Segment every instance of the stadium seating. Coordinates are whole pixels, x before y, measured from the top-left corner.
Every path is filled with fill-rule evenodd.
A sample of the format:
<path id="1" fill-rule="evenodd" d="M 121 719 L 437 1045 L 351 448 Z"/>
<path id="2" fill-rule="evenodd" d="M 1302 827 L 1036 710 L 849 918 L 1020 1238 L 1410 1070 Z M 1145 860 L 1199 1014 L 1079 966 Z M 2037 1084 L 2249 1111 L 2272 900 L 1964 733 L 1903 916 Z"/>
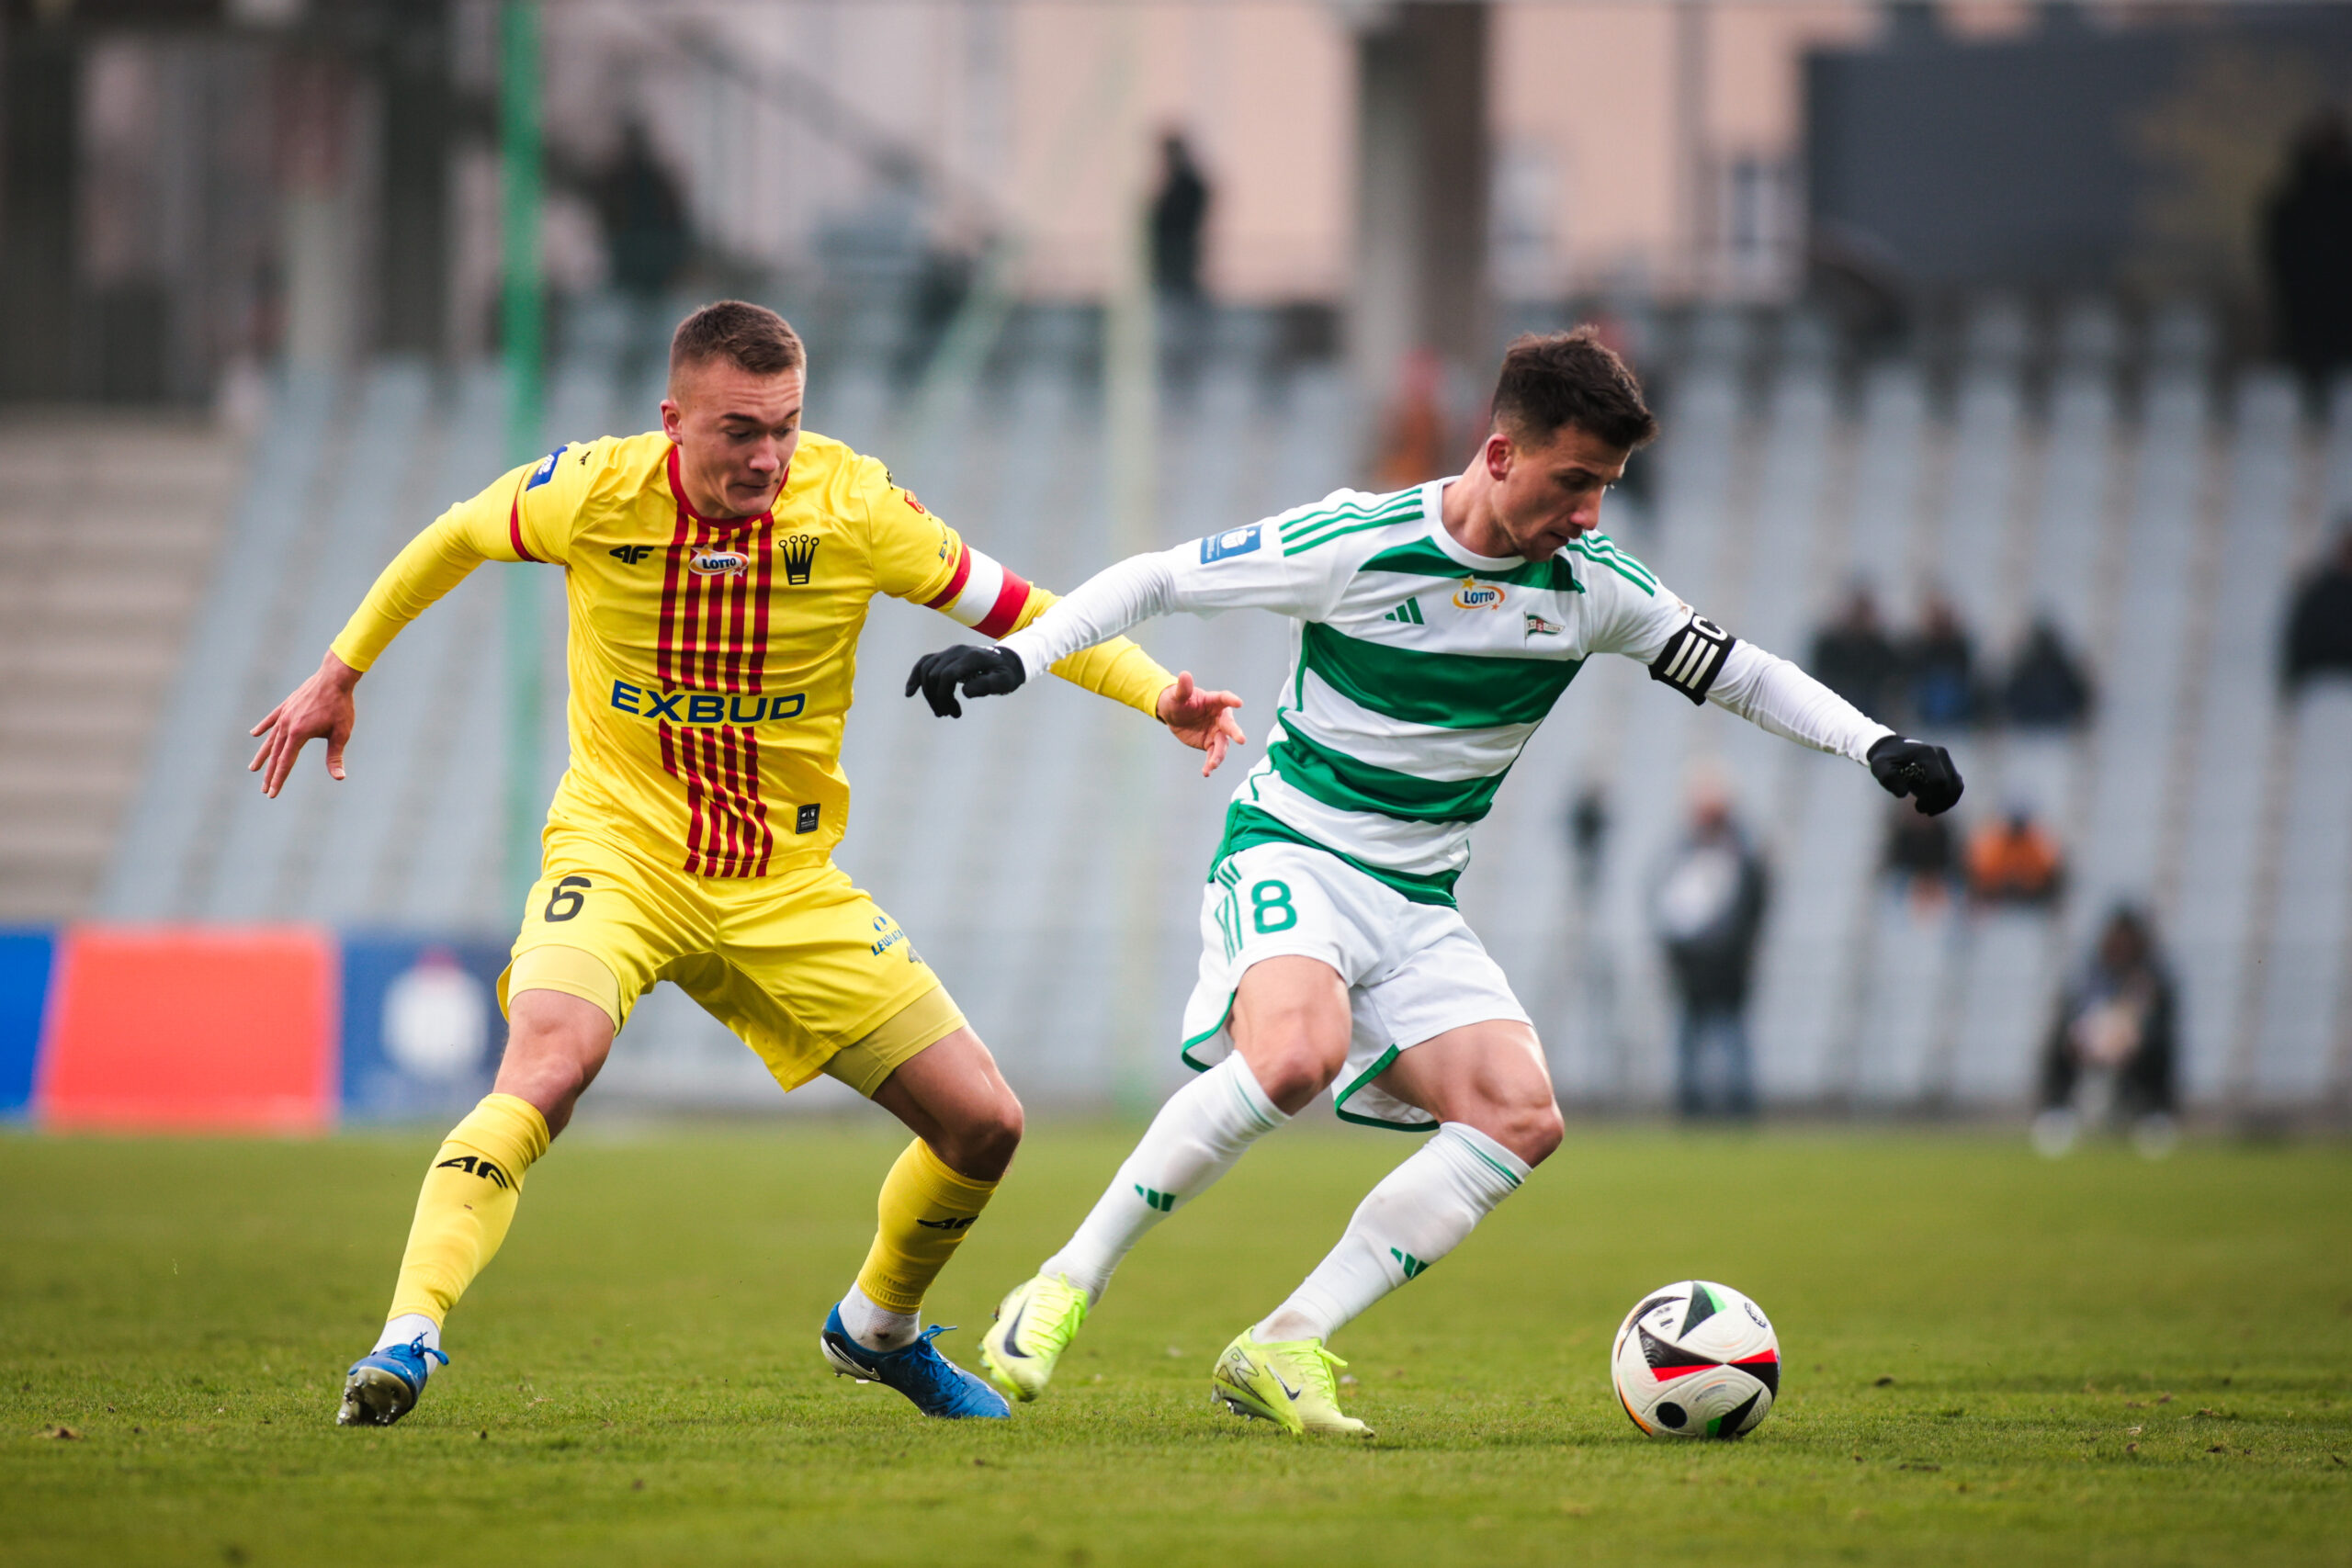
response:
<path id="1" fill-rule="evenodd" d="M 2318 685 L 2282 705 L 2274 673 L 2278 609 L 2331 513 L 2352 502 L 2352 395 L 2314 425 L 2267 372 L 2214 378 L 2198 333 L 2175 321 L 2127 378 L 2111 311 L 2071 310 L 2039 370 L 2012 311 L 1980 311 L 1951 365 L 1898 357 L 1843 374 L 1801 318 L 1773 333 L 1726 311 L 1693 322 L 1668 377 L 1647 505 L 1618 501 L 1611 529 L 1685 597 L 1760 646 L 1799 658 L 1846 584 L 1865 578 L 1899 625 L 1929 583 L 1947 591 L 1992 663 L 2044 612 L 2088 660 L 2098 701 L 2081 735 L 1979 729 L 1946 737 L 1969 776 L 1966 824 L 2018 801 L 2052 825 L 2071 860 L 2071 892 L 2054 914 L 1911 900 L 1879 879 L 1888 804 L 1861 772 L 1672 700 L 1622 660 L 1588 668 L 1499 797 L 1461 890 L 1465 908 L 1529 1002 L 1571 1100 L 1658 1102 L 1671 1015 L 1650 933 L 1647 891 L 1695 768 L 1724 778 L 1775 870 L 1754 1021 L 1762 1093 L 1781 1105 L 1997 1107 L 2022 1102 L 2055 989 L 2113 901 L 2150 904 L 2184 988 L 2187 1087 L 2199 1101 L 2295 1109 L 2346 1089 L 2352 1015 L 2352 691 Z M 245 726 L 307 671 L 374 570 L 409 532 L 501 465 L 499 382 L 387 363 L 339 383 L 279 385 L 94 912 L 107 921 L 306 922 L 343 931 L 504 940 L 503 581 L 525 570 L 539 597 L 546 678 L 541 786 L 561 768 L 560 582 L 546 570 L 486 570 L 405 636 L 364 687 L 350 783 L 331 786 L 312 756 L 280 801 L 262 802 L 243 770 Z M 1173 1022 L 1193 978 L 1199 882 L 1228 790 L 1126 715 L 1058 684 L 942 724 L 899 695 L 906 665 L 955 630 L 922 610 L 881 601 L 868 620 L 846 760 L 858 802 L 842 859 L 905 923 L 1035 1102 L 1152 1096 L 1171 1079 Z M 1366 421 L 1332 369 L 1267 370 L 1228 333 L 1158 423 L 1159 504 L 1147 538 L 1110 518 L 1099 386 L 1053 333 L 1028 325 L 976 386 L 948 388 L 922 424 L 879 364 L 820 365 L 810 423 L 885 457 L 931 507 L 1022 572 L 1064 588 L 1127 549 L 1185 538 L 1360 480 Z M 602 1092 L 642 1103 L 771 1102 L 757 1063 L 666 987 L 633 1021 Z M 1279 622 L 1243 615 L 1151 627 L 1144 637 L 1163 660 L 1242 692 L 1256 757 L 1289 645 Z M 552 378 L 546 443 L 646 423 L 651 398 L 582 355 Z M 1569 879 L 1565 804 L 1591 785 L 1611 818 L 1597 893 L 1585 900 Z"/>

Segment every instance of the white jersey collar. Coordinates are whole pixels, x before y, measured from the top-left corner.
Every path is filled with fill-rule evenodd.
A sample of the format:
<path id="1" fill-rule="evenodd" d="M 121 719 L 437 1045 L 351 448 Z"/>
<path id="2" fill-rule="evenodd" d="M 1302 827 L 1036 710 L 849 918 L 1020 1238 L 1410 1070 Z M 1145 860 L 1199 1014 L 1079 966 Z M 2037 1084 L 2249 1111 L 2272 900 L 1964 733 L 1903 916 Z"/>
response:
<path id="1" fill-rule="evenodd" d="M 1473 572 L 1500 573 L 1523 564 L 1523 558 L 1516 556 L 1495 558 L 1473 552 L 1460 543 L 1444 525 L 1442 508 L 1443 491 L 1460 476 L 1449 476 L 1430 481 L 1421 488 L 1421 501 L 1430 540 L 1443 554 Z"/>

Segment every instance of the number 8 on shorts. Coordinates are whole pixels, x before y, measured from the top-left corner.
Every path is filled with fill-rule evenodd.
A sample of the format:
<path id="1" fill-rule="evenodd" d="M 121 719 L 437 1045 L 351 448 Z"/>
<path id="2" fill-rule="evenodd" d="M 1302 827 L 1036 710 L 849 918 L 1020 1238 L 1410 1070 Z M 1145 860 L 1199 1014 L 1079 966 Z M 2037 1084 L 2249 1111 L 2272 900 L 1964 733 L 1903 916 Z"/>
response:
<path id="1" fill-rule="evenodd" d="M 1281 880 L 1268 879 L 1255 883 L 1250 891 L 1254 929 L 1260 934 L 1272 934 L 1289 930 L 1297 924 L 1297 912 L 1293 904 L 1289 886 Z"/>

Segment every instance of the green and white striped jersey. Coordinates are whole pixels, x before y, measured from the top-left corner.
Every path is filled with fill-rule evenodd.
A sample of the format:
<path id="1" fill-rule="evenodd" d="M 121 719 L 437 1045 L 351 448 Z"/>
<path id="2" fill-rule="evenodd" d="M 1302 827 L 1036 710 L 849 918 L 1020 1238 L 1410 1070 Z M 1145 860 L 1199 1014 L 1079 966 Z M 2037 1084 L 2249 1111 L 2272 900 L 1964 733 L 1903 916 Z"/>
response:
<path id="1" fill-rule="evenodd" d="M 1468 838 L 1530 738 L 1591 654 L 1620 653 L 1650 663 L 1693 617 L 1690 610 L 1604 535 L 1589 534 L 1546 561 L 1486 558 L 1466 550 L 1439 521 L 1442 480 L 1384 495 L 1350 491 L 1168 553 L 1176 579 L 1170 607 L 1202 612 L 1255 606 L 1295 616 L 1292 663 L 1266 751 L 1238 789 L 1228 844 L 1294 835 L 1342 854 L 1409 892 L 1445 897 L 1468 857 Z"/>

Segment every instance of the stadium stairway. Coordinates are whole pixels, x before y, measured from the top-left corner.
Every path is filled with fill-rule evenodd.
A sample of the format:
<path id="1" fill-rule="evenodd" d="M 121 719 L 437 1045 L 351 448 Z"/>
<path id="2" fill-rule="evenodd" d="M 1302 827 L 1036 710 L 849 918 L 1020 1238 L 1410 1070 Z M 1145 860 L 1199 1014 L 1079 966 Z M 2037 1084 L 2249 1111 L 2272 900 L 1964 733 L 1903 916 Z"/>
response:
<path id="1" fill-rule="evenodd" d="M 10 420 L 0 427 L 0 922 L 59 921 L 88 914 L 146 763 L 145 748 L 168 697 L 188 624 L 197 612 L 243 469 L 242 437 L 232 431 L 179 418 L 112 412 Z"/>

